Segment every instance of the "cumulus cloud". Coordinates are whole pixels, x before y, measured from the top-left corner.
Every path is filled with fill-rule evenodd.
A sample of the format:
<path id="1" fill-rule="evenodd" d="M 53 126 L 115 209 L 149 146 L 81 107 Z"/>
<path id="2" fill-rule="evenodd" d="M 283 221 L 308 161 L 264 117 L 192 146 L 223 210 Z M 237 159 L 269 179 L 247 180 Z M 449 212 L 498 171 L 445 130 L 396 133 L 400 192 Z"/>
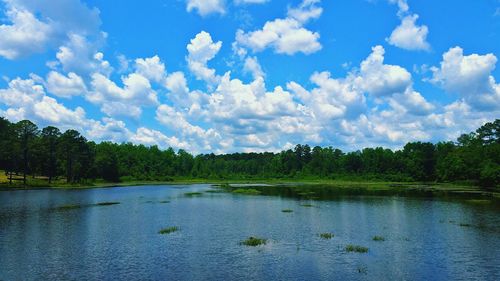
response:
<path id="1" fill-rule="evenodd" d="M 37 79 L 23 79 L 17 78 L 10 81 L 7 89 L 0 89 L 0 102 L 9 106 L 9 108 L 5 113 L 6 117 L 14 121 L 19 121 L 23 119 L 31 118 L 45 124 L 49 123 L 54 125 L 73 126 L 80 128 L 85 119 L 85 111 L 80 106 L 73 110 L 69 109 L 62 104 L 58 102 L 53 98 L 46 96 L 45 90 L 43 86 L 35 81 Z"/>
<path id="2" fill-rule="evenodd" d="M 405 69 L 397 65 L 390 65 L 384 64 L 385 49 L 381 46 L 376 46 L 372 48 L 372 52 L 367 59 L 364 60 L 361 64 L 359 76 L 355 79 L 358 86 L 365 91 L 375 96 L 385 96 L 397 93 L 402 93 L 412 84 L 412 78 L 410 73 Z"/>
<path id="3" fill-rule="evenodd" d="M 44 51 L 49 47 L 53 47 L 57 46 L 67 39 L 69 34 L 79 34 L 83 36 L 91 36 L 99 35 L 99 28 L 101 23 L 99 17 L 99 11 L 96 9 L 91 9 L 78 0 L 60 0 L 46 1 L 24 0 L 4 0 L 6 7 L 6 14 L 9 24 L 0 25 L 0 55 L 8 59 L 15 59 Z"/>
<path id="4" fill-rule="evenodd" d="M 130 140 L 135 143 L 138 143 L 150 146 L 156 145 L 161 148 L 164 149 L 171 147 L 180 149 L 191 150 L 191 148 L 188 143 L 184 142 L 180 140 L 175 136 L 169 137 L 165 135 L 159 131 L 150 129 L 143 127 L 137 129 L 136 133 L 131 136 Z"/>
<path id="5" fill-rule="evenodd" d="M 86 97 L 90 102 L 103 105 L 101 110 L 105 113 L 111 116 L 122 115 L 138 118 L 142 111 L 137 106 L 152 106 L 158 104 L 157 93 L 152 88 L 148 79 L 137 73 L 132 73 L 127 76 L 122 78 L 123 87 L 118 86 L 117 84 L 102 74 L 96 73 L 92 75 L 92 79 L 91 84 L 93 89 L 88 93 Z M 125 109 L 130 105 L 130 110 Z"/>
<path id="6" fill-rule="evenodd" d="M 70 98 L 73 96 L 83 95 L 86 94 L 87 90 L 86 86 L 82 78 L 75 73 L 71 72 L 66 76 L 58 72 L 52 71 L 47 75 L 46 85 L 48 92 L 62 98 Z"/>
<path id="7" fill-rule="evenodd" d="M 401 24 L 393 31 L 391 35 L 387 40 L 390 44 L 395 46 L 401 48 L 409 50 L 430 50 L 430 45 L 427 41 L 428 27 L 424 25 L 420 26 L 417 25 L 416 22 L 419 16 L 415 14 L 413 15 L 409 15 L 403 18 Z"/>
<path id="8" fill-rule="evenodd" d="M 187 0 L 187 6 L 186 8 L 188 12 L 195 10 L 202 16 L 206 16 L 210 14 L 216 13 L 223 14 L 225 13 L 225 1 L 223 0 Z"/>
<path id="9" fill-rule="evenodd" d="M 97 45 L 92 42 L 89 42 L 86 37 L 78 34 L 70 34 L 68 41 L 59 47 L 56 57 L 58 61 L 50 63 L 52 67 L 59 66 L 66 72 L 74 72 L 85 77 L 93 73 L 98 72 L 108 76 L 113 70 L 108 61 L 104 60 L 104 54 L 98 51 Z"/>
<path id="10" fill-rule="evenodd" d="M 215 42 L 214 43 L 210 34 L 204 31 L 202 31 L 195 36 L 190 42 L 191 43 L 187 45 L 188 55 L 187 57 L 188 67 L 198 80 L 203 80 L 210 84 L 216 84 L 219 78 L 215 73 L 215 69 L 212 69 L 207 66 L 207 63 L 215 57 L 220 50 L 222 46 L 222 41 Z"/>
<path id="11" fill-rule="evenodd" d="M 236 34 L 236 42 L 241 46 L 250 49 L 255 52 L 259 52 L 271 47 L 276 53 L 281 54 L 293 55 L 300 52 L 306 54 L 310 54 L 319 51 L 322 47 L 319 41 L 320 37 L 320 33 L 309 30 L 303 27 L 309 20 L 319 18 L 322 13 L 322 9 L 316 5 L 321 2 L 317 0 L 304 0 L 298 7 L 289 9 L 287 17 L 283 19 L 276 19 L 265 23 L 262 29 L 245 33 L 243 30 L 238 30 Z"/>
<path id="12" fill-rule="evenodd" d="M 408 4 L 406 0 L 389 0 L 390 3 L 397 4 L 399 9 L 398 12 L 398 16 L 401 20 L 401 24 L 395 28 L 390 37 L 386 39 L 388 43 L 399 48 L 410 50 L 419 50 L 430 51 L 430 45 L 427 41 L 429 30 L 426 25 L 419 25 L 416 23 L 420 15 L 410 13 Z"/>
<path id="13" fill-rule="evenodd" d="M 265 75 L 259 62 L 257 58 L 258 57 L 248 57 L 245 59 L 243 71 L 246 73 L 250 73 L 256 80 L 259 77 L 264 77 Z"/>
<path id="14" fill-rule="evenodd" d="M 454 47 L 444 53 L 441 62 L 440 67 L 432 67 L 433 76 L 431 82 L 441 87 L 448 92 L 457 94 L 462 98 L 472 105 L 480 109 L 487 110 L 491 110 L 498 109 L 500 105 L 500 88 L 492 75 L 492 71 L 496 68 L 497 59 L 494 54 L 479 55 L 479 54 L 464 55 L 463 49 L 459 47 Z"/>
<path id="15" fill-rule="evenodd" d="M 139 74 L 152 81 L 158 82 L 162 82 L 165 76 L 165 66 L 163 62 L 162 63 L 160 59 L 157 55 L 152 57 L 143 59 L 141 58 L 136 59 L 135 62 L 136 72 Z"/>
<path id="16" fill-rule="evenodd" d="M 26 56 L 34 53 L 38 53 L 44 51 L 46 46 L 50 40 L 50 36 L 53 31 L 52 27 L 48 24 L 38 20 L 33 14 L 26 10 L 20 10 L 11 6 L 6 13 L 7 17 L 11 23 L 10 25 L 4 24 L 0 25 L 0 52 L 0 56 L 9 59 L 16 59 L 22 56 Z"/>

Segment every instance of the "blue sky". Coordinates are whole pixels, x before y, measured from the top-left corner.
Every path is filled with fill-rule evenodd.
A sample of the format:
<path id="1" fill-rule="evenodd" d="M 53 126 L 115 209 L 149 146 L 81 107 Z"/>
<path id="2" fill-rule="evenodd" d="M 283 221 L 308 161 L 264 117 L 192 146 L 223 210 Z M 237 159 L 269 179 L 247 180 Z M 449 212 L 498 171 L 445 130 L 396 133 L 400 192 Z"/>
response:
<path id="1" fill-rule="evenodd" d="M 63 129 L 76 128 L 88 138 L 97 141 L 130 142 L 186 149 L 193 152 L 276 151 L 301 143 L 339 147 L 347 151 L 376 146 L 399 148 L 409 141 L 431 141 L 450 140 L 500 116 L 500 70 L 496 68 L 500 46 L 500 0 L 469 1 L 391 0 L 266 0 L 209 0 L 137 1 L 73 0 L 2 0 L 0 6 L 0 113 L 12 121 L 31 119 L 41 126 L 54 125 Z"/>

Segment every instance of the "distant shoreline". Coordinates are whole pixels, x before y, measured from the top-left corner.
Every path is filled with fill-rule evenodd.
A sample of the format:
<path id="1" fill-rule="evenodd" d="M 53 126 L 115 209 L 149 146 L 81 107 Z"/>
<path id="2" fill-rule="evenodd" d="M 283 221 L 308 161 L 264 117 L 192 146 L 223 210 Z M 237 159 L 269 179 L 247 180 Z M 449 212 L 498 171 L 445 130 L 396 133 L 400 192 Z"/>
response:
<path id="1" fill-rule="evenodd" d="M 178 179 L 173 181 L 131 181 L 115 183 L 107 182 L 96 182 L 85 184 L 74 185 L 60 184 L 55 184 L 51 186 L 32 186 L 24 187 L 16 186 L 0 185 L 0 191 L 33 190 L 73 190 L 103 188 L 126 187 L 154 185 L 164 185 L 168 186 L 175 185 L 207 184 L 219 186 L 229 192 L 236 190 L 256 190 L 265 194 L 272 188 L 286 188 L 293 192 L 299 189 L 307 189 L 313 192 L 321 189 L 322 193 L 331 193 L 332 195 L 347 196 L 390 196 L 413 197 L 427 197 L 431 198 L 450 197 L 477 199 L 485 198 L 486 199 L 500 200 L 500 190 L 495 188 L 491 189 L 482 188 L 474 185 L 451 183 L 398 182 L 371 181 L 355 180 L 351 181 L 347 180 L 301 180 L 287 179 L 237 180 L 182 179 Z"/>

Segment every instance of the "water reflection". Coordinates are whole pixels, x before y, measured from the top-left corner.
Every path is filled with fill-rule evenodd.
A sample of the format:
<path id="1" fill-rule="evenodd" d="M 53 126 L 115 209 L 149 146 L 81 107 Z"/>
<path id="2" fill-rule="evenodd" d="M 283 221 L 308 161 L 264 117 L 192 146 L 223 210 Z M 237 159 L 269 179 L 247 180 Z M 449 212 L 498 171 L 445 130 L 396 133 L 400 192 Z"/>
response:
<path id="1" fill-rule="evenodd" d="M 349 197 L 335 196 L 329 201 L 296 200 L 293 190 L 284 189 L 280 196 L 250 196 L 225 193 L 206 193 L 207 185 L 168 187 L 153 186 L 72 191 L 52 190 L 0 192 L 0 280 L 16 280 L 39 279 L 51 280 L 72 279 L 99 280 L 297 280 L 451 280 L 500 280 L 499 252 L 500 242 L 500 219 L 497 206 L 449 201 L 392 197 Z M 238 242 L 250 236 L 265 237 L 269 242 L 264 246 L 254 248 L 241 246 Z M 344 249 L 347 244 L 366 246 L 369 250 L 367 254 L 347 253 Z M 169 226 L 179 226 L 182 230 L 168 235 L 158 235 L 158 230 Z M 92 207 L 61 210 L 56 207 L 72 204 Z M 331 231 L 335 236 L 330 240 L 320 239 L 317 234 Z M 98 202 L 121 202 L 117 205 L 95 207 Z M 204 192 L 201 196 L 185 196 L 185 192 Z M 383 236 L 386 241 L 378 242 L 371 240 L 376 235 Z M 291 209 L 294 213 L 283 213 L 282 209 Z M 270 189 L 269 194 L 275 193 L 276 189 Z M 170 203 L 159 204 L 167 199 Z M 322 195 L 329 196 L 326 190 Z"/>

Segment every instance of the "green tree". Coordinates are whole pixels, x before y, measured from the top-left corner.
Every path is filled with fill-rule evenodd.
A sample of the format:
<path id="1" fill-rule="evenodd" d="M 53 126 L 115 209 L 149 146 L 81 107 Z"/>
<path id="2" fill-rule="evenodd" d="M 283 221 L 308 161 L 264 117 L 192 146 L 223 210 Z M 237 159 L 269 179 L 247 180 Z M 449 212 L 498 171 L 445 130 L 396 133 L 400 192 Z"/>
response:
<path id="1" fill-rule="evenodd" d="M 39 133 L 38 127 L 35 124 L 28 120 L 24 120 L 16 123 L 16 128 L 17 136 L 20 142 L 20 146 L 22 151 L 22 158 L 23 184 L 26 185 L 26 177 L 30 170 L 30 163 L 31 149 L 35 140 Z"/>

